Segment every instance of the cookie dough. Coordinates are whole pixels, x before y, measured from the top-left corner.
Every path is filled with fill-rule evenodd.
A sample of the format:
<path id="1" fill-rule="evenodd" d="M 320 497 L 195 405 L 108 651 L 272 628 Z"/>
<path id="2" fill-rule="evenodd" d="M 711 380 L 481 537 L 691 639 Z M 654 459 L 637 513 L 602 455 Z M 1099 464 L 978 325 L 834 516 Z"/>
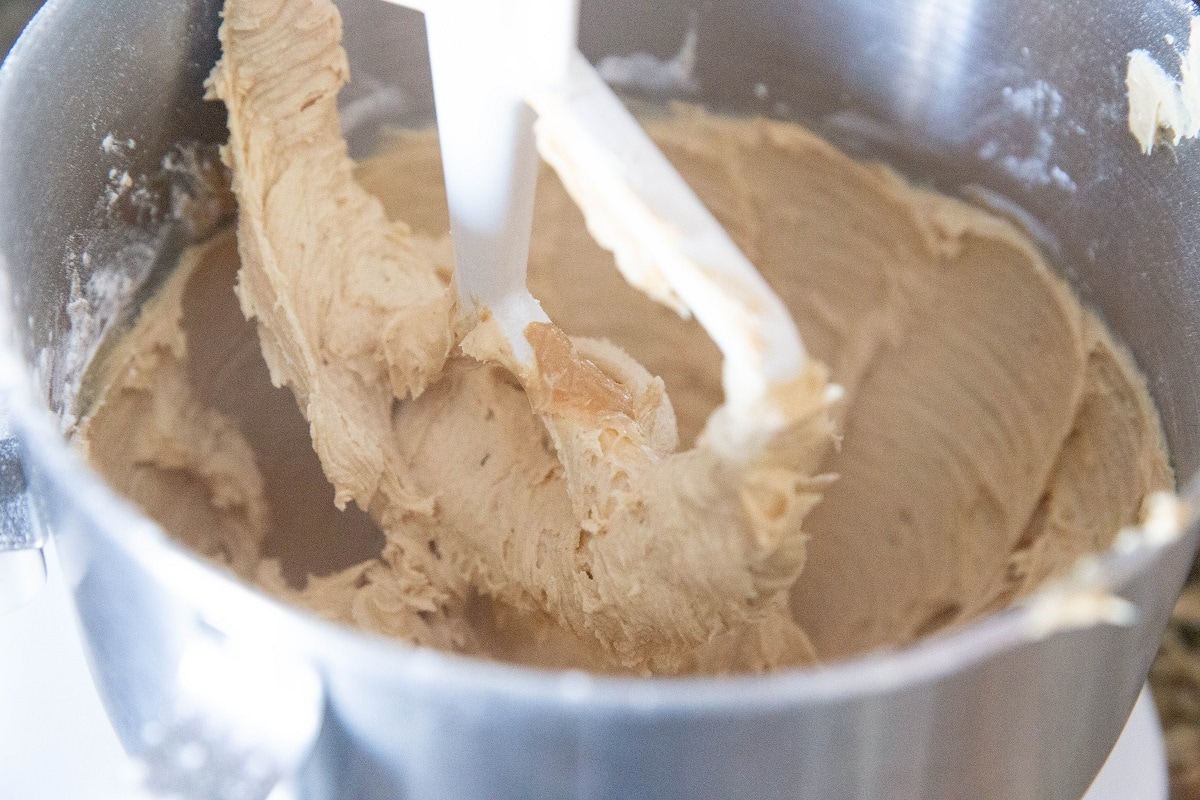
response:
<path id="1" fill-rule="evenodd" d="M 789 306 L 817 363 L 787 394 L 792 423 L 760 452 L 733 460 L 711 445 L 722 425 L 719 355 L 700 329 L 626 286 L 550 170 L 539 175 L 529 285 L 557 326 L 529 332 L 539 357 L 537 375 L 516 377 L 487 322 L 471 330 L 457 307 L 436 139 L 432 132 L 398 133 L 374 159 L 354 166 L 339 133 L 335 94 L 348 77 L 336 11 L 327 0 L 229 0 L 212 90 L 230 108 L 227 159 L 240 209 L 238 228 L 190 252 L 123 341 L 93 371 L 98 396 L 77 437 L 94 466 L 174 535 L 272 591 L 324 615 L 425 645 L 541 666 L 659 674 L 756 671 L 896 646 L 1003 606 L 1110 543 L 1120 527 L 1138 520 L 1146 496 L 1173 484 L 1155 411 L 1131 362 L 1014 225 L 961 202 L 913 187 L 884 167 L 856 163 L 799 126 L 760 119 L 731 119 L 684 107 L 646 123 L 655 140 Z M 844 399 L 830 404 L 829 382 L 845 387 Z"/>

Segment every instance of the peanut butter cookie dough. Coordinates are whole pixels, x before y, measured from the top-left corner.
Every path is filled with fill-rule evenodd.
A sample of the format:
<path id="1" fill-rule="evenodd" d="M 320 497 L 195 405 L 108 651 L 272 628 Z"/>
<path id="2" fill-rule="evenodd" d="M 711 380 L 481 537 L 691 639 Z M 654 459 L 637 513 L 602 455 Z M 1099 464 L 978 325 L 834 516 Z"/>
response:
<path id="1" fill-rule="evenodd" d="M 78 437 L 92 464 L 179 539 L 287 598 L 329 617 L 434 647 L 542 666 L 659 674 L 758 671 L 896 646 L 1003 606 L 1110 543 L 1120 527 L 1138 520 L 1146 496 L 1173 484 L 1155 411 L 1130 361 L 1015 226 L 961 202 L 913 187 L 884 167 L 857 163 L 799 126 L 760 119 L 732 119 L 684 107 L 647 123 L 653 137 L 790 308 L 816 361 L 788 393 L 789 425 L 758 454 L 741 460 L 721 451 L 719 354 L 700 329 L 627 287 L 551 171 L 540 174 L 529 285 L 556 325 L 530 332 L 539 374 L 517 377 L 487 322 L 472 329 L 457 306 L 436 137 L 431 131 L 397 134 L 377 156 L 356 167 L 347 156 L 336 113 L 336 92 L 348 77 L 336 11 L 328 0 L 229 0 L 212 90 L 229 108 L 231 138 L 224 152 L 239 205 L 239 227 L 190 252 L 123 341 L 93 372 L 100 391 Z M 350 554 L 370 539 L 371 519 L 384 534 L 351 564 L 319 576 L 285 575 L 287 541 L 345 541 Z"/>

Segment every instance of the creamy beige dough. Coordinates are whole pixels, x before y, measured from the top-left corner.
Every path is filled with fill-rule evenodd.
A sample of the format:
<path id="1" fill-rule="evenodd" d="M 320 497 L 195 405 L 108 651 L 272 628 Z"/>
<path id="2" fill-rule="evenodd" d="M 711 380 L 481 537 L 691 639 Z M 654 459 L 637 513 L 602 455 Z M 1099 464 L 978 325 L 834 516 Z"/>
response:
<path id="1" fill-rule="evenodd" d="M 883 167 L 857 164 L 797 125 L 678 109 L 647 124 L 656 141 L 792 310 L 809 348 L 846 395 L 831 407 L 819 363 L 789 391 L 793 422 L 761 454 L 723 460 L 708 443 L 720 426 L 720 356 L 700 329 L 627 287 L 550 170 L 539 175 L 529 286 L 561 329 L 537 331 L 538 375 L 516 377 L 486 325 L 473 331 L 456 306 L 436 138 L 431 132 L 397 134 L 378 156 L 354 168 L 338 133 L 334 95 L 346 76 L 335 12 L 326 0 L 230 0 L 221 37 L 226 51 L 212 86 L 230 108 L 229 161 L 240 208 L 239 228 L 191 251 L 124 340 L 93 370 L 99 397 L 82 425 L 80 443 L 97 469 L 177 537 L 271 590 L 326 616 L 427 645 L 524 663 L 646 673 L 755 671 L 895 646 L 1002 606 L 1109 544 L 1120 527 L 1137 521 L 1147 494 L 1173 484 L 1156 414 L 1130 361 L 1012 224 L 955 200 L 914 188 Z"/>

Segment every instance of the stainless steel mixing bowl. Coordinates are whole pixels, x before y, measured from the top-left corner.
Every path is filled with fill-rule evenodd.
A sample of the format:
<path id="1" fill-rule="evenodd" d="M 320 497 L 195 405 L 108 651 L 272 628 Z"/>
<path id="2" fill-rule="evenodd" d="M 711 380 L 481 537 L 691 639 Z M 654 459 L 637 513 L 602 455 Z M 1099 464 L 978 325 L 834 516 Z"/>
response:
<path id="1" fill-rule="evenodd" d="M 771 676 L 692 680 L 613 679 L 523 669 L 419 650 L 322 622 L 276 603 L 188 554 L 113 493 L 68 450 L 52 418 L 65 412 L 83 324 L 78 309 L 94 273 L 122 275 L 130 299 L 145 298 L 169 268 L 188 232 L 153 204 L 109 202 L 125 181 L 159 173 L 162 159 L 179 141 L 223 139 L 222 108 L 202 100 L 202 83 L 217 55 L 218 0 L 50 0 L 0 70 L 0 235 L 16 359 L 3 362 L 31 494 L 69 569 L 96 679 L 123 745 L 146 765 L 146 785 L 190 797 L 257 797 L 352 798 L 1079 798 L 1104 760 L 1134 701 L 1195 548 L 1197 532 L 1107 555 L 1095 565 L 1087 584 L 1116 592 L 1137 607 L 1136 622 L 1049 632 L 1037 625 L 1036 604 L 1023 604 L 901 651 Z M 1146 47 L 1167 65 L 1187 38 L 1192 5 L 1180 0 L 905 0 L 738 0 L 646 3 L 608 0 L 583 7 L 582 45 L 591 58 L 641 51 L 668 60 L 692 29 L 699 39 L 692 83 L 647 91 L 682 91 L 714 107 L 804 120 L 852 151 L 884 159 L 923 181 L 1024 213 L 1056 264 L 1136 355 L 1157 401 L 1185 497 L 1194 497 L 1200 458 L 1200 145 L 1190 142 L 1143 157 L 1125 128 L 1124 64 L 1131 48 Z M 365 152 L 382 123 L 431 118 L 421 17 L 373 0 L 346 0 L 342 5 L 355 80 L 343 96 L 355 151 Z"/>

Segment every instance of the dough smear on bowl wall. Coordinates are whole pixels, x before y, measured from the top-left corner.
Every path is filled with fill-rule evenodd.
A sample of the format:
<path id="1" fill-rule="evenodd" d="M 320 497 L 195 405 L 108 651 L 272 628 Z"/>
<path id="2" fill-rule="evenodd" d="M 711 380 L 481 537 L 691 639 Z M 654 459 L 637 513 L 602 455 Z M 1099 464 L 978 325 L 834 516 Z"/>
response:
<path id="1" fill-rule="evenodd" d="M 268 15 L 257 0 L 230 0 L 213 90 L 230 107 L 231 141 L 225 152 L 240 210 L 239 227 L 192 249 L 122 341 L 91 372 L 97 395 L 76 439 L 98 471 L 180 540 L 270 590 L 328 617 L 434 647 L 540 666 L 657 674 L 762 671 L 897 646 L 1004 606 L 1111 543 L 1120 527 L 1140 521 L 1147 496 L 1174 485 L 1157 416 L 1133 363 L 1015 226 L 980 209 L 912 186 L 883 166 L 857 163 L 800 126 L 678 107 L 645 120 L 651 135 L 789 307 L 816 362 L 796 392 L 796 418 L 764 458 L 735 473 L 708 455 L 706 432 L 721 401 L 719 354 L 701 330 L 626 285 L 551 170 L 539 175 L 529 286 L 570 340 L 548 337 L 547 348 L 561 348 L 592 425 L 598 406 L 613 438 L 594 443 L 608 458 L 630 458 L 629 484 L 609 483 L 611 473 L 564 469 L 571 440 L 556 426 L 581 423 L 527 393 L 458 314 L 436 138 L 431 131 L 397 133 L 357 167 L 347 158 L 337 123 L 336 94 L 347 74 L 331 3 L 290 0 Z M 580 512 L 577 496 L 611 498 L 611 529 Z M 830 403 L 829 382 L 845 388 L 842 399 Z M 596 484 L 569 485 L 574 475 L 594 475 Z"/>

